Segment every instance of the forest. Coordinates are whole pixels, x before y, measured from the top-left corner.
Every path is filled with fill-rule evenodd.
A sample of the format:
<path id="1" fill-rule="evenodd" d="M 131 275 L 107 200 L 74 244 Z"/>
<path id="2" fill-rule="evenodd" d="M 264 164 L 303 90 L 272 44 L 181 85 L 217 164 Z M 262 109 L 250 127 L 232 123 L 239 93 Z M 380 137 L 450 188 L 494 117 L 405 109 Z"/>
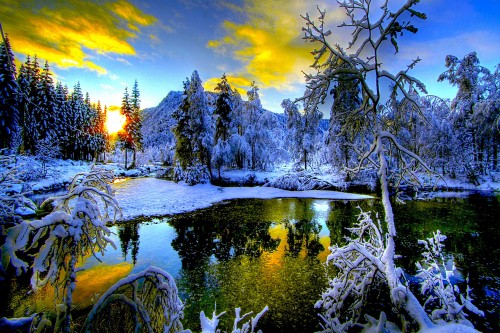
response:
<path id="1" fill-rule="evenodd" d="M 0 166 L 1 280 L 29 273 L 33 290 L 51 284 L 55 289 L 55 309 L 21 318 L 0 319 L 0 330 L 43 332 L 72 332 L 76 326 L 72 318 L 73 300 L 79 263 L 114 246 L 109 226 L 121 220 L 122 210 L 110 186 L 116 176 L 98 166 L 120 162 L 126 170 L 156 164 L 164 174 L 156 176 L 195 188 L 197 184 L 225 185 L 224 172 L 235 170 L 252 172 L 280 170 L 280 176 L 265 185 L 288 190 L 314 190 L 327 188 L 322 178 L 326 173 L 338 176 L 343 184 L 366 184 L 379 199 L 383 208 L 382 216 L 361 210 L 344 243 L 332 244 L 325 266 L 336 268 L 315 306 L 320 311 L 318 320 L 324 332 L 377 331 L 476 332 L 469 316 L 485 316 L 474 304 L 468 288 L 462 293 L 453 281 L 453 271 L 443 258 L 445 237 L 439 230 L 418 243 L 424 248 L 415 278 L 418 288 L 399 265 L 396 246 L 398 225 L 392 207 L 406 200 L 405 191 L 436 184 L 438 180 L 463 180 L 475 186 L 498 180 L 500 136 L 500 67 L 484 68 L 475 51 L 465 55 L 448 55 L 443 61 L 447 70 L 436 74 L 436 80 L 446 82 L 458 90 L 453 100 L 427 94 L 424 84 L 410 72 L 420 62 L 419 57 L 396 73 L 390 73 L 378 59 L 387 48 L 398 54 L 403 36 L 417 33 L 417 24 L 425 24 L 426 15 L 414 9 L 419 0 L 408 0 L 394 12 L 386 4 L 374 12 L 369 0 L 338 2 L 348 18 L 343 28 L 353 31 L 348 51 L 333 42 L 325 25 L 325 11 L 304 14 L 304 40 L 313 44 L 311 74 L 305 74 L 306 83 L 303 95 L 282 100 L 280 115 L 264 109 L 260 100 L 258 83 L 253 82 L 246 93 L 231 86 L 224 72 L 213 91 L 206 91 L 197 70 L 183 82 L 181 91 L 171 91 L 156 108 L 141 109 L 139 82 L 135 80 L 130 93 L 124 89 L 120 112 L 125 118 L 123 129 L 113 136 L 106 128 L 107 107 L 92 101 L 79 84 L 70 89 L 61 82 L 54 83 L 48 61 L 42 68 L 36 55 L 28 55 L 18 69 L 8 36 L 3 36 L 0 52 Z M 161 268 L 150 268 L 122 279 L 101 295 L 78 328 L 85 332 L 103 331 L 109 317 L 122 318 L 130 330 L 149 332 L 191 332 L 182 327 L 183 304 L 179 297 L 175 279 Z M 28 182 L 46 177 L 48 165 L 55 160 L 87 161 L 95 164 L 89 172 L 76 174 L 66 193 L 46 200 L 38 206 L 29 199 Z M 393 315 L 380 311 L 376 319 L 362 310 L 373 286 L 382 286 L 388 297 Z M 236 308 L 232 332 L 256 332 L 259 319 L 273 309 L 267 306 L 250 319 Z M 214 310 L 211 318 L 200 312 L 200 327 L 203 332 L 218 332 L 219 314 Z M 21 212 L 29 208 L 37 215 L 26 218 Z M 24 158 L 37 162 L 30 165 L 17 163 Z"/>

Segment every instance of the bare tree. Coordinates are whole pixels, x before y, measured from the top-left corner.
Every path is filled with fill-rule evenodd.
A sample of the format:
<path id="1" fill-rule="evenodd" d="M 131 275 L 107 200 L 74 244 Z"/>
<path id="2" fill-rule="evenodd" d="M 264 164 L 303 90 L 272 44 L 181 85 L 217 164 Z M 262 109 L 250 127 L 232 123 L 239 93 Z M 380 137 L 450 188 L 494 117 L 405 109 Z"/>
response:
<path id="1" fill-rule="evenodd" d="M 380 183 L 385 225 L 378 227 L 365 217 L 361 218 L 357 233 L 359 237 L 352 239 L 354 245 L 343 247 L 333 247 L 331 258 L 337 256 L 350 264 L 342 266 L 338 276 L 344 284 L 332 283 L 333 288 L 341 288 L 341 293 L 332 301 L 323 300 L 319 302 L 328 312 L 333 304 L 354 298 L 354 308 L 362 306 L 368 284 L 378 275 L 387 283 L 393 305 L 424 330 L 432 328 L 434 324 L 409 288 L 400 269 L 395 265 L 395 248 L 396 226 L 390 198 L 390 185 L 397 186 L 402 181 L 415 186 L 420 184 L 416 172 L 422 168 L 431 171 L 419 156 L 401 144 L 394 133 L 384 105 L 388 100 L 401 96 L 417 114 L 423 117 L 419 101 L 412 92 L 417 89 L 426 94 L 425 85 L 408 73 L 421 59 L 415 59 L 406 68 L 394 74 L 389 72 L 382 60 L 388 53 L 388 49 L 392 48 L 399 53 L 398 38 L 406 32 L 416 33 L 418 29 L 410 23 L 410 18 L 426 19 L 426 15 L 412 9 L 420 0 L 407 0 L 400 8 L 394 9 L 387 0 L 381 2 L 373 0 L 348 0 L 337 2 L 349 19 L 339 27 L 352 29 L 352 39 L 346 49 L 354 53 L 349 54 L 338 44 L 332 44 L 329 39 L 332 32 L 325 27 L 325 12 L 318 8 L 319 16 L 316 22 L 307 13 L 303 18 L 306 22 L 304 39 L 318 47 L 313 51 L 314 61 L 311 67 L 316 70 L 316 74 L 306 74 L 307 89 L 303 97 L 296 101 L 303 101 L 308 109 L 324 103 L 332 84 L 347 80 L 355 80 L 361 90 L 361 103 L 356 108 L 343 110 L 342 131 L 352 133 L 361 121 L 366 123 L 369 130 L 362 133 L 366 145 L 352 146 L 359 156 L 357 165 L 347 169 L 355 174 L 372 166 L 377 170 Z M 385 326 L 385 315 L 380 316 L 380 325 Z M 393 159 L 397 159 L 399 163 L 391 163 L 391 150 Z M 402 113 L 409 108 L 398 108 Z M 333 325 L 344 331 L 342 325 Z M 367 243 L 365 237 L 371 239 Z"/>

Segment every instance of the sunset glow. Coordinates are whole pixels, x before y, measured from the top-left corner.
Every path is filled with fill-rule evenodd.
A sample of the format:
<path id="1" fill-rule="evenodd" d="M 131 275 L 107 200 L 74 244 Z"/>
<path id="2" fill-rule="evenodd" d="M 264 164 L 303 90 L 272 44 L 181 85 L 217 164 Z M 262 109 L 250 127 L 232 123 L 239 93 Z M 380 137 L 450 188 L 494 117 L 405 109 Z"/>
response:
<path id="1" fill-rule="evenodd" d="M 123 129 L 124 124 L 126 119 L 124 115 L 121 114 L 119 110 L 113 111 L 115 110 L 111 111 L 108 110 L 107 114 L 106 127 L 107 131 L 109 134 L 113 134 L 118 132 Z"/>

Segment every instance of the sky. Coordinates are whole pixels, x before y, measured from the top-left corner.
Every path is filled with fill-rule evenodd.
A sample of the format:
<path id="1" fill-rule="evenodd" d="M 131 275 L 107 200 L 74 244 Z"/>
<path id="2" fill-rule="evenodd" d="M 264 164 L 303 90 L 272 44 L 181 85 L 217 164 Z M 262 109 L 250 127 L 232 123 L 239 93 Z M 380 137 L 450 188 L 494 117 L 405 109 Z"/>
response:
<path id="1" fill-rule="evenodd" d="M 283 99 L 300 97 L 304 92 L 305 82 L 303 72 L 311 73 L 313 44 L 302 40 L 304 21 L 300 16 L 310 12 L 311 17 L 317 17 L 317 8 L 326 9 L 326 26 L 334 32 L 329 37 L 331 42 L 346 46 L 350 38 L 351 29 L 337 27 L 347 18 L 334 0 L 274 0 L 160 0 L 156 1 L 136 0 L 48 0 L 40 1 L 18 0 L 0 0 L 0 22 L 8 35 L 17 61 L 23 62 L 28 54 L 37 56 L 42 64 L 47 59 L 54 74 L 54 78 L 71 88 L 79 81 L 84 92 L 89 92 L 91 99 L 107 106 L 120 105 L 125 87 L 131 88 L 137 78 L 141 95 L 142 107 L 154 107 L 172 90 L 182 90 L 182 82 L 197 69 L 206 90 L 212 90 L 225 72 L 230 84 L 245 94 L 254 80 L 257 84 L 263 106 L 273 112 L 282 112 L 280 105 Z M 409 73 L 425 83 L 429 94 L 452 99 L 457 92 L 448 82 L 438 83 L 436 78 L 445 71 L 444 60 L 447 53 L 461 58 L 475 50 L 482 65 L 492 70 L 500 61 L 500 2 L 496 0 L 424 0 L 414 8 L 427 14 L 427 20 L 411 19 L 419 30 L 417 34 L 405 34 L 398 39 L 400 52 L 394 57 L 392 50 L 385 60 L 389 70 L 400 71 L 418 56 L 423 60 Z M 391 6 L 402 4 L 403 0 L 391 0 Z"/>

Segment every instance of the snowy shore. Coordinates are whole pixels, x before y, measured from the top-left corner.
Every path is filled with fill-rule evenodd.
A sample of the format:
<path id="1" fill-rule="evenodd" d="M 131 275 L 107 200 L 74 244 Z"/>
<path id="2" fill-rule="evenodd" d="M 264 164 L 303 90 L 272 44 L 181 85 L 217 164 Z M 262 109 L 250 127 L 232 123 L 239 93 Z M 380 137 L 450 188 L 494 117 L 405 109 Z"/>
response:
<path id="1" fill-rule="evenodd" d="M 360 200 L 374 198 L 367 195 L 363 195 L 332 191 L 313 190 L 309 191 L 289 191 L 267 187 L 219 187 L 209 184 L 200 184 L 193 186 L 189 186 L 184 183 L 179 183 L 153 178 L 138 178 L 136 179 L 128 179 L 114 184 L 115 196 L 123 211 L 122 220 L 130 220 L 141 217 L 159 216 L 192 211 L 210 206 L 218 202 L 233 199 L 253 198 L 258 199 L 285 198 L 305 198 L 351 200 Z"/>

